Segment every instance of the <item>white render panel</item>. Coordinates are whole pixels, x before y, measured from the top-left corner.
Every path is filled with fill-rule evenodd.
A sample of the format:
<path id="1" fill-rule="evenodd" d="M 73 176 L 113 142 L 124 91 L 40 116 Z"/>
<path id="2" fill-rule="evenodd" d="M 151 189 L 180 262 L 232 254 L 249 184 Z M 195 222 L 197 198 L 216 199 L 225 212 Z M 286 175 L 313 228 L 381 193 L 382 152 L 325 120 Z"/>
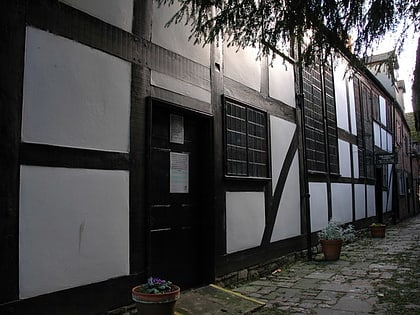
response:
<path id="1" fill-rule="evenodd" d="M 362 219 L 366 217 L 365 206 L 365 185 L 361 184 L 355 184 L 355 220 L 357 220 Z"/>
<path id="2" fill-rule="evenodd" d="M 261 243 L 265 225 L 265 203 L 264 192 L 226 192 L 226 223 L 227 253 L 231 253 L 259 246 Z"/>
<path id="3" fill-rule="evenodd" d="M 348 84 L 349 105 L 349 109 L 351 132 L 353 135 L 357 135 L 357 131 L 356 112 L 355 105 L 354 86 L 353 79 L 349 79 Z"/>
<path id="4" fill-rule="evenodd" d="M 347 64 L 342 61 L 342 59 L 338 59 L 338 64 L 334 70 L 334 84 L 336 104 L 337 126 L 342 129 L 347 130 L 345 131 L 350 131 L 349 126 L 349 117 L 347 99 L 347 77 L 345 76 Z"/>
<path id="5" fill-rule="evenodd" d="M 346 177 L 351 177 L 351 169 L 350 148 L 350 144 L 347 142 L 339 139 L 338 141 L 339 157 L 340 175 Z"/>
<path id="6" fill-rule="evenodd" d="M 296 125 L 292 123 L 277 117 L 270 115 L 271 143 L 271 148 L 272 170 L 272 183 L 273 193 L 278 181 L 281 170 L 288 150 L 296 128 Z"/>
<path id="7" fill-rule="evenodd" d="M 231 46 L 232 47 L 227 47 L 227 45 L 224 45 L 224 65 L 225 75 L 230 78 L 247 86 L 257 91 L 260 91 L 261 73 L 261 61 L 256 59 L 258 52 L 257 48 L 247 47 L 244 49 Z"/>
<path id="8" fill-rule="evenodd" d="M 131 67 L 130 63 L 65 38 L 48 33 L 31 27 L 27 27 L 26 49 L 23 96 L 22 141 L 27 142 L 110 151 L 123 152 L 129 152 L 130 91 L 131 87 Z"/>
<path id="9" fill-rule="evenodd" d="M 325 227 L 328 223 L 328 209 L 327 192 L 327 188 L 326 183 L 309 182 L 310 204 L 310 208 L 311 216 L 310 214 L 311 224 L 311 231 L 313 232 L 318 231 Z"/>
<path id="10" fill-rule="evenodd" d="M 352 146 L 353 166 L 353 177 L 355 178 L 359 178 L 359 163 L 358 146 L 356 145 L 350 145 Z"/>
<path id="11" fill-rule="evenodd" d="M 352 188 L 351 184 L 337 183 L 332 183 L 331 187 L 332 199 L 332 219 L 341 223 L 347 223 L 352 221 Z"/>
<path id="12" fill-rule="evenodd" d="M 381 147 L 381 128 L 379 124 L 375 122 L 373 122 L 373 126 L 374 140 L 374 145 L 378 147 Z"/>
<path id="13" fill-rule="evenodd" d="M 387 120 L 386 115 L 386 103 L 385 99 L 381 96 L 379 96 L 380 114 L 380 120 L 383 125 L 386 125 Z"/>
<path id="14" fill-rule="evenodd" d="M 272 66 L 269 66 L 269 96 L 273 98 L 281 101 L 289 106 L 296 107 L 294 81 L 295 83 L 294 74 L 294 66 L 288 62 L 283 60 L 281 57 L 276 57 L 272 63 Z"/>
<path id="15" fill-rule="evenodd" d="M 381 148 L 386 151 L 387 149 L 387 131 L 385 129 L 381 128 Z"/>
<path id="16" fill-rule="evenodd" d="M 376 215 L 376 211 L 375 194 L 375 186 L 373 185 L 368 185 L 366 186 L 367 194 L 367 215 L 368 217 L 372 217 Z"/>
<path id="17" fill-rule="evenodd" d="M 129 274 L 129 171 L 117 171 L 26 166 L 22 166 L 20 182 L 19 245 L 19 278 L 20 298 L 25 298 L 109 279 L 110 278 Z"/>
<path id="18" fill-rule="evenodd" d="M 172 6 L 163 5 L 159 8 L 157 1 L 153 1 L 152 33 L 152 42 L 159 46 L 160 46 L 183 56 L 196 62 L 209 67 L 210 65 L 210 46 L 206 45 L 204 48 L 202 44 L 194 45 L 194 39 L 188 40 L 191 33 L 191 27 L 186 25 L 185 24 L 185 20 L 177 24 L 173 23 L 169 27 L 165 27 L 165 25 L 179 9 L 179 5 L 176 0 Z"/>
<path id="19" fill-rule="evenodd" d="M 291 237 L 297 236 L 301 234 L 300 193 L 299 178 L 299 166 L 298 153 L 296 152 L 288 174 L 282 197 L 280 202 L 271 240 L 273 242 Z"/>
<path id="20" fill-rule="evenodd" d="M 60 1 L 100 19 L 104 21 L 120 28 L 128 32 L 132 33 L 133 9 L 133 0 L 88 0 L 90 1 L 82 0 L 60 0 Z"/>
<path id="21" fill-rule="evenodd" d="M 387 151 L 391 153 L 392 153 L 392 134 L 388 132 L 387 133 Z"/>
<path id="22" fill-rule="evenodd" d="M 151 85 L 165 89 L 173 92 L 209 103 L 211 102 L 211 95 L 210 91 L 208 91 L 192 84 L 172 77 L 168 75 L 158 72 L 151 70 Z"/>

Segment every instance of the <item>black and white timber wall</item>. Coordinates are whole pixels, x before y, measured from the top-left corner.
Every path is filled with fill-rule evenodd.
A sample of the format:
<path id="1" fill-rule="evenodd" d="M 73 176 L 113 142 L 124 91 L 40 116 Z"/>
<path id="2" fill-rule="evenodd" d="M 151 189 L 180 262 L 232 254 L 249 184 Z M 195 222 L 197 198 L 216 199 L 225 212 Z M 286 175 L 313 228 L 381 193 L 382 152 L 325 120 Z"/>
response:
<path id="1" fill-rule="evenodd" d="M 0 188 L 0 274 L 2 281 L 0 292 L 0 312 L 6 314 L 92 314 L 130 302 L 130 288 L 151 275 L 185 283 L 185 288 L 211 282 L 222 276 L 308 246 L 306 232 L 317 232 L 332 217 L 344 223 L 367 220 L 378 214 L 375 197 L 374 150 L 392 151 L 392 128 L 387 123 L 386 99 L 379 95 L 381 87 L 376 88 L 380 113 L 374 126 L 368 104 L 360 86 L 373 84 L 362 75 L 345 78 L 345 58 L 335 68 L 297 69 L 292 60 L 256 58 L 256 49 L 228 47 L 222 41 L 202 47 L 188 41 L 188 27 L 181 24 L 163 27 L 177 8 L 158 7 L 152 0 L 90 1 L 71 0 L 7 1 L 1 3 L 0 98 L 0 171 L 2 182 Z M 301 109 L 297 99 L 304 101 L 304 121 L 300 119 Z M 303 86 L 298 83 L 300 74 L 304 75 Z M 310 196 L 308 207 L 303 207 L 305 198 Z"/>

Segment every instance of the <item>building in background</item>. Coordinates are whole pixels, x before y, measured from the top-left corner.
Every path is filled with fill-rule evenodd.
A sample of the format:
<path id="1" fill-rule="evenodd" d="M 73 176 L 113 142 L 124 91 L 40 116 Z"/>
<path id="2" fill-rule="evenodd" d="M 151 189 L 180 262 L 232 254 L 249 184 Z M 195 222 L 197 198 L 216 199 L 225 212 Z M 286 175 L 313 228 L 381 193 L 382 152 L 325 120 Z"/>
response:
<path id="1" fill-rule="evenodd" d="M 399 148 L 399 154 L 406 154 L 409 136 L 397 96 L 364 67 L 348 70 L 347 52 L 328 63 L 303 68 L 296 65 L 292 53 L 284 60 L 256 59 L 257 53 L 253 48 L 238 49 L 221 44 L 194 46 L 188 39 L 189 29 L 183 23 L 164 28 L 177 7 L 158 7 L 153 0 L 93 1 L 64 0 L 28 1 L 6 1 L 1 12 L 1 38 L 5 44 L 1 51 L 0 168 L 2 182 L 0 189 L 0 245 L 2 256 L 0 271 L 3 284 L 0 290 L 0 313 L 92 314 L 130 303 L 130 288 L 151 275 L 171 280 L 185 289 L 216 281 L 222 282 L 256 276 L 257 266 L 289 253 L 310 248 L 315 239 L 311 237 L 332 219 L 364 226 L 393 213 L 393 201 L 408 197 L 408 190 L 401 191 L 410 175 L 403 164 L 399 196 L 394 196 L 393 165 L 388 158 Z M 400 202 L 399 214 L 411 214 L 405 205 Z M 405 156 L 397 161 L 405 163 Z"/>

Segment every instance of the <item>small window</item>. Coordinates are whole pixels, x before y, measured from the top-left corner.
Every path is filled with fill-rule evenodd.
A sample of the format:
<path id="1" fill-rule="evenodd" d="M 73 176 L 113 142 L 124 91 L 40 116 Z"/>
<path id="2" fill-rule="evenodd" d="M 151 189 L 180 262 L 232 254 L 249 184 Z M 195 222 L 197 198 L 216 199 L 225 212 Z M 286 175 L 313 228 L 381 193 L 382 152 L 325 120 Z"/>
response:
<path id="1" fill-rule="evenodd" d="M 226 174 L 233 176 L 259 177 L 266 178 L 268 173 L 267 136 L 267 129 L 266 114 L 260 111 L 238 103 L 229 100 L 225 100 L 224 114 L 225 118 L 225 146 Z"/>

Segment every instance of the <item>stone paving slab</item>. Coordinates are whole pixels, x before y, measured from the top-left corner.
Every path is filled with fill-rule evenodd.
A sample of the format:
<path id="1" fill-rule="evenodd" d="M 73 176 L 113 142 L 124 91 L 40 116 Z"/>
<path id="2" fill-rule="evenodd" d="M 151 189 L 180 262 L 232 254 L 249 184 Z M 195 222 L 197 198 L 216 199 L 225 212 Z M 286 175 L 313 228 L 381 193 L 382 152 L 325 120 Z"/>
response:
<path id="1" fill-rule="evenodd" d="M 386 238 L 380 239 L 364 237 L 343 247 L 342 254 L 340 260 L 333 262 L 324 262 L 321 254 L 316 255 L 313 261 L 299 261 L 264 278 L 239 286 L 233 290 L 258 298 L 265 301 L 267 305 L 253 313 L 257 315 L 286 314 L 326 314 L 330 315 L 375 314 L 420 314 L 420 214 L 396 225 L 387 226 Z"/>
<path id="2" fill-rule="evenodd" d="M 382 315 L 393 314 L 420 315 L 420 214 L 399 224 L 387 226 L 386 238 L 376 239 L 365 237 L 343 247 L 341 259 L 334 262 L 324 262 L 321 254 L 316 255 L 313 261 L 298 261 L 281 269 L 274 270 L 272 274 L 258 280 L 239 285 L 231 291 L 224 291 L 211 286 L 183 292 L 177 304 L 177 314 L 188 315 L 247 314 L 261 315 L 304 314 L 335 315 L 362 315 L 373 314 Z M 131 308 L 123 314 L 135 314 L 135 310 Z"/>

